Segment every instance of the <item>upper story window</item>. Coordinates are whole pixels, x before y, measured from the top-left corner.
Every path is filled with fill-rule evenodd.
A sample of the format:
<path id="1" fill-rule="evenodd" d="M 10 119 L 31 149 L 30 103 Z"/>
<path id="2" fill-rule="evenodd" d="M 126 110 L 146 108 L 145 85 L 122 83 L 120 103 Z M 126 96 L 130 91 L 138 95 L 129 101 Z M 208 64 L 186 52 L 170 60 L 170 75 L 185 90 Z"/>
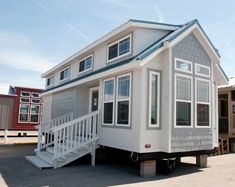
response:
<path id="1" fill-rule="evenodd" d="M 65 80 L 69 78 L 69 67 L 67 67 L 67 68 L 61 71 L 60 74 L 60 81 L 61 81 Z"/>
<path id="2" fill-rule="evenodd" d="M 109 45 L 108 46 L 108 62 L 112 61 L 121 57 L 122 57 L 131 53 L 131 35 L 129 35 Z"/>
<path id="3" fill-rule="evenodd" d="M 93 60 L 93 56 L 91 55 L 83 59 L 79 62 L 79 73 L 88 71 L 92 69 Z"/>
<path id="4" fill-rule="evenodd" d="M 210 67 L 209 66 L 205 66 L 200 64 L 195 64 L 195 74 L 201 76 L 210 77 Z"/>
<path id="5" fill-rule="evenodd" d="M 31 93 L 30 95 L 30 92 L 25 91 L 21 91 L 20 96 L 26 97 L 30 97 Z"/>
<path id="6" fill-rule="evenodd" d="M 52 76 L 48 78 L 46 84 L 47 87 L 49 87 L 53 85 L 54 77 L 55 76 Z"/>
<path id="7" fill-rule="evenodd" d="M 188 73 L 192 73 L 192 62 L 181 59 L 175 58 L 175 68 L 176 70 Z"/>

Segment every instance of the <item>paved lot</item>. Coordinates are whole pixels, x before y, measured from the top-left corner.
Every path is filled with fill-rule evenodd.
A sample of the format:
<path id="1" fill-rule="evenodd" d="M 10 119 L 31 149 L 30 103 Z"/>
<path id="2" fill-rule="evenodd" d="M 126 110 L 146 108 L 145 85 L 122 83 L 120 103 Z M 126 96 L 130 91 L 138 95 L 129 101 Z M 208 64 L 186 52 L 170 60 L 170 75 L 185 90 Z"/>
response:
<path id="1" fill-rule="evenodd" d="M 98 162 L 96 167 L 92 168 L 89 163 L 89 161 L 84 160 L 75 162 L 65 167 L 58 169 L 39 170 L 23 159 L 25 155 L 32 155 L 35 145 L 22 145 L 17 146 L 10 145 L 6 146 L 0 146 L 0 187 L 8 186 L 12 187 L 29 186 L 37 187 L 40 186 L 84 186 L 114 186 L 118 185 L 125 186 L 160 186 L 188 187 L 192 186 L 195 187 L 197 186 L 204 187 L 202 186 L 235 187 L 235 154 L 211 157 L 209 159 L 209 168 L 201 169 L 194 165 L 196 159 L 190 157 L 182 159 L 184 163 L 175 170 L 173 174 L 167 176 L 161 175 L 148 179 L 144 179 L 138 176 L 139 169 L 138 166 L 130 163 L 115 163 L 114 161 L 104 162 Z"/>

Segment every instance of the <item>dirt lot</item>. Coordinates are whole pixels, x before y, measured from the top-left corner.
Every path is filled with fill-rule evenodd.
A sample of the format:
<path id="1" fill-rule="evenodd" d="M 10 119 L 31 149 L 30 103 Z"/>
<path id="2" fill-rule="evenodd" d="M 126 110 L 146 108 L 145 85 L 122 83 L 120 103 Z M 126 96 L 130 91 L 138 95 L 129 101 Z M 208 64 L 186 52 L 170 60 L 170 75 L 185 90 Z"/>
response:
<path id="1" fill-rule="evenodd" d="M 203 186 L 234 187 L 235 185 L 235 154 L 232 154 L 220 156 L 209 157 L 209 168 L 201 169 L 195 166 L 195 158 L 190 157 L 182 159 L 182 164 L 175 170 L 173 174 L 167 176 L 163 175 L 157 175 L 156 177 L 147 179 L 142 178 L 138 176 L 139 167 L 130 163 L 123 163 L 111 161 L 104 162 L 104 161 L 97 163 L 96 167 L 92 168 L 89 163 L 89 161 L 84 160 L 75 162 L 65 167 L 58 169 L 39 170 L 33 166 L 24 159 L 24 155 L 32 155 L 35 145 L 25 145 L 17 146 L 10 145 L 6 146 L 0 146 L 0 187 L 8 186 L 12 187 L 29 186 L 64 186 L 62 187 L 69 186 L 114 186 L 118 185 L 127 186 L 155 186 L 159 187 L 164 186 L 185 187 L 195 186 L 205 187 Z"/>

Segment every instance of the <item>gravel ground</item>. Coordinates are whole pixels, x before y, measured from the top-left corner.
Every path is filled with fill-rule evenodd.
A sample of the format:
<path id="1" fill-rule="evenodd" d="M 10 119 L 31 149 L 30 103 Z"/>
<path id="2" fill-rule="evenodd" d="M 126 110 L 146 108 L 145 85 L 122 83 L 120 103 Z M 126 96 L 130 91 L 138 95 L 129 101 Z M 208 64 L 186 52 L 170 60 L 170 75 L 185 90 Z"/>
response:
<path id="1" fill-rule="evenodd" d="M 208 167 L 203 169 L 195 166 L 195 158 L 191 157 L 182 158 L 182 163 L 171 175 L 158 175 L 155 177 L 146 179 L 139 177 L 139 166 L 132 163 L 123 163 L 112 161 L 99 161 L 94 168 L 90 166 L 89 160 L 76 161 L 65 167 L 57 169 L 49 169 L 39 170 L 33 166 L 24 159 L 24 155 L 32 155 L 36 145 L 8 145 L 6 146 L 0 146 L 0 187 L 8 186 L 13 187 L 30 186 L 34 187 L 43 186 L 58 186 L 65 187 L 80 186 L 84 187 L 89 186 L 114 186 L 118 185 L 125 186 L 144 186 L 171 187 L 169 186 L 180 187 L 208 187 L 206 186 L 225 187 L 235 187 L 235 154 L 231 154 L 219 156 L 209 157 L 208 163 Z"/>

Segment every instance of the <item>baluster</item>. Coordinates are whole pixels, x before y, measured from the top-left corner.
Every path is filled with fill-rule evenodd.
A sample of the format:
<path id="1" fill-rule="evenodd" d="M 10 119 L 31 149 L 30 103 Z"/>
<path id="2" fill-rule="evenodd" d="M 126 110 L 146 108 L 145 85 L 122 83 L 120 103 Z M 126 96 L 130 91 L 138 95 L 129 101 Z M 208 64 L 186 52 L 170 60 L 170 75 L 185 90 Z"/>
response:
<path id="1" fill-rule="evenodd" d="M 96 132 L 97 120 L 97 115 L 95 115 L 94 125 L 93 128 L 94 126 L 93 131 L 93 138 L 97 137 L 96 136 Z"/>
<path id="2" fill-rule="evenodd" d="M 57 158 L 58 154 L 58 131 L 55 131 L 54 136 L 54 141 L 55 139 L 54 144 L 54 157 Z"/>
<path id="3" fill-rule="evenodd" d="M 39 125 L 38 128 L 38 138 L 37 147 L 37 151 L 38 153 L 41 149 L 42 142 L 42 138 L 41 125 Z"/>
<path id="4" fill-rule="evenodd" d="M 78 122 L 78 145 L 80 145 L 80 143 L 81 137 L 80 139 L 81 135 L 80 133 L 81 131 L 81 122 Z"/>
<path id="5" fill-rule="evenodd" d="M 89 119 L 90 118 L 86 119 L 86 133 L 85 131 L 86 135 L 85 134 L 86 137 L 86 143 L 88 140 L 88 131 L 89 123 Z"/>
<path id="6" fill-rule="evenodd" d="M 62 149 L 61 151 L 62 155 L 65 149 L 65 141 L 66 131 L 65 133 L 66 129 L 67 128 L 63 128 L 63 136 Z"/>
<path id="7" fill-rule="evenodd" d="M 73 145 L 73 125 L 74 124 L 70 125 L 70 149 L 72 149 Z"/>
<path id="8" fill-rule="evenodd" d="M 84 134 L 84 129 L 85 121 L 83 119 L 82 124 L 82 133 L 81 137 L 82 135 L 82 139 L 81 143 L 84 143 L 84 137 L 85 139 Z"/>
<path id="9" fill-rule="evenodd" d="M 69 131 L 70 131 L 69 127 L 66 127 L 67 132 L 66 135 L 66 151 L 67 151 L 69 147 L 68 148 L 69 144 Z"/>
<path id="10" fill-rule="evenodd" d="M 77 135 L 78 137 L 77 131 L 78 123 L 75 123 L 75 127 L 74 138 L 75 145 L 73 146 L 77 147 Z"/>
<path id="11" fill-rule="evenodd" d="M 91 116 L 89 126 L 89 141 L 92 139 L 91 134 L 92 127 L 93 119 Z"/>

